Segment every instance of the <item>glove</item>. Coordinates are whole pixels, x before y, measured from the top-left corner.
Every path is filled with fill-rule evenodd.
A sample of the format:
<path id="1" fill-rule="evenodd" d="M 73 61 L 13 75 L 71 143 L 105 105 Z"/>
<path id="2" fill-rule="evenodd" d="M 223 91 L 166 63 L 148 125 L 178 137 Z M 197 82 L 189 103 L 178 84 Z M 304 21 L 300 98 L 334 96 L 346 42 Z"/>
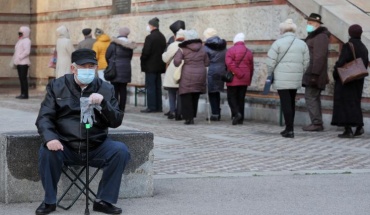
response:
<path id="1" fill-rule="evenodd" d="M 81 116 L 81 123 L 88 123 L 92 126 L 95 121 L 96 123 L 95 117 L 94 108 L 100 111 L 102 110 L 101 106 L 98 104 L 90 104 L 90 97 L 82 97 L 80 98 Z"/>

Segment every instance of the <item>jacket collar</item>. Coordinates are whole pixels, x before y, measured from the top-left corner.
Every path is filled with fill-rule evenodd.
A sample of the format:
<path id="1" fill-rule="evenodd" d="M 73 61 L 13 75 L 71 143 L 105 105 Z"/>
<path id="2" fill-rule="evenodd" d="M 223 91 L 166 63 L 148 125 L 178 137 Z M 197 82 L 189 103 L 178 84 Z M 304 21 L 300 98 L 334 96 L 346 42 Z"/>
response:
<path id="1" fill-rule="evenodd" d="M 329 33 L 327 28 L 325 27 L 320 26 L 319 28 L 318 28 L 314 31 L 308 34 L 308 37 L 307 35 L 306 40 L 313 38 L 318 35 L 322 33 L 327 33 L 329 38 L 330 33 Z"/>

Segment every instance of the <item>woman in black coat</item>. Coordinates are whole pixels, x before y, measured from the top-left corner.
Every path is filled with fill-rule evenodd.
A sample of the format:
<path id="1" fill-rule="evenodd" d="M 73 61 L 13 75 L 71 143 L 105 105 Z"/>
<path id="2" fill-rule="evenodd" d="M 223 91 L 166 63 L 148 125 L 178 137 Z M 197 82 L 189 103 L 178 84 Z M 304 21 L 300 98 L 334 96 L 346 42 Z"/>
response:
<path id="1" fill-rule="evenodd" d="M 352 43 L 354 47 L 356 58 L 362 58 L 365 67 L 367 68 L 369 62 L 367 49 L 361 40 L 362 28 L 358 24 L 350 26 L 349 31 L 350 38 L 348 43 L 344 44 L 338 60 L 335 65 L 333 75 L 335 81 L 334 96 L 333 112 L 331 125 L 342 126 L 346 129 L 343 134 L 339 134 L 338 137 L 343 138 L 351 138 L 355 136 L 359 136 L 364 133 L 363 124 L 363 116 L 361 106 L 361 101 L 364 82 L 364 78 L 352 81 L 343 85 L 341 82 L 338 72 L 338 68 L 343 66 L 354 59 L 349 43 Z M 357 127 L 354 134 L 351 127 Z"/>
<path id="2" fill-rule="evenodd" d="M 124 112 L 126 103 L 127 93 L 127 83 L 131 83 L 131 61 L 133 54 L 133 50 L 137 47 L 136 43 L 127 39 L 128 34 L 129 36 L 130 30 L 126 27 L 119 29 L 119 35 L 117 38 L 113 38 L 107 50 L 106 55 L 106 61 L 110 64 L 115 60 L 115 65 L 117 74 L 115 78 L 111 82 L 114 87 L 115 91 L 115 97 L 119 102 L 119 106 L 120 110 Z"/>

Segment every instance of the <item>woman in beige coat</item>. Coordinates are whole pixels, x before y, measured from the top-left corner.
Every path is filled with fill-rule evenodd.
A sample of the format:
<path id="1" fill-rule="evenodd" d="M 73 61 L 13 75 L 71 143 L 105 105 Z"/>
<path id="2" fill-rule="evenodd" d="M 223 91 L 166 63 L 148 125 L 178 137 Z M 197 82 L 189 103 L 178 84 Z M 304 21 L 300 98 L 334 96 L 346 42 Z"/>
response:
<path id="1" fill-rule="evenodd" d="M 71 55 L 72 53 L 75 49 L 70 39 L 69 31 L 68 30 L 66 26 L 62 25 L 63 26 L 58 27 L 56 31 L 57 31 L 57 35 L 58 37 L 56 45 L 57 57 L 56 69 L 55 74 L 56 74 L 56 78 L 58 78 L 67 74 L 71 73 L 70 69 L 71 63 Z"/>
<path id="2" fill-rule="evenodd" d="M 179 49 L 179 45 L 183 40 L 184 42 L 184 35 L 185 31 L 181 28 L 176 34 L 176 36 L 175 41 L 168 46 L 167 51 L 162 54 L 162 59 L 168 66 L 166 70 L 163 83 L 163 87 L 167 90 L 168 90 L 169 98 L 169 107 L 170 109 L 168 115 L 168 119 L 175 119 L 173 118 L 180 119 L 181 114 L 179 108 L 179 101 L 178 92 L 179 84 L 174 80 L 173 75 L 174 77 L 174 72 L 176 68 L 173 62 L 173 59 L 176 53 Z"/>

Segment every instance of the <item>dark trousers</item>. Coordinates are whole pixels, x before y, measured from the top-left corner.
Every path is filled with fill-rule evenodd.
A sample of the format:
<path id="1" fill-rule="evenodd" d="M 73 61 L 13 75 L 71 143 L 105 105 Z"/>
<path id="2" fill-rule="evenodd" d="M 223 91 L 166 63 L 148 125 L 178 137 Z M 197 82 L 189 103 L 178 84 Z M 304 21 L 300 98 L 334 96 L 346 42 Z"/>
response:
<path id="1" fill-rule="evenodd" d="M 181 101 L 181 107 L 182 117 L 186 120 L 190 120 L 196 117 L 197 113 L 198 103 L 200 95 L 200 93 L 186 93 L 188 94 L 184 94 L 180 95 Z"/>
<path id="2" fill-rule="evenodd" d="M 180 97 L 178 93 L 178 88 L 167 88 L 169 96 L 169 102 L 170 112 L 175 113 L 178 115 L 181 115 L 181 101 Z"/>
<path id="3" fill-rule="evenodd" d="M 220 115 L 220 110 L 221 112 L 220 105 L 221 100 L 220 96 L 220 92 L 210 92 L 212 93 L 208 93 L 210 105 L 211 107 L 212 115 Z"/>
<path id="4" fill-rule="evenodd" d="M 116 98 L 119 102 L 119 106 L 120 110 L 124 112 L 125 110 L 126 103 L 127 97 L 127 83 L 112 83 L 113 87 L 114 85 L 115 95 Z"/>
<path id="5" fill-rule="evenodd" d="M 147 105 L 148 109 L 155 111 L 162 111 L 162 85 L 161 74 L 159 73 L 146 73 L 145 78 L 146 91 L 147 101 Z"/>
<path id="6" fill-rule="evenodd" d="M 240 113 L 242 115 L 242 119 L 244 119 L 244 115 L 245 99 L 245 95 L 247 90 L 247 86 L 228 86 L 227 89 L 227 95 L 228 103 L 232 113 L 232 117 L 233 117 L 238 113 Z"/>
<path id="7" fill-rule="evenodd" d="M 317 125 L 322 125 L 323 123 L 322 117 L 321 102 L 321 92 L 322 90 L 317 88 L 311 87 L 306 87 L 305 90 L 305 99 L 307 110 L 309 114 L 311 121 L 312 124 Z"/>
<path id="8" fill-rule="evenodd" d="M 288 89 L 286 90 L 278 90 L 278 92 L 280 99 L 281 107 L 283 114 L 287 131 L 293 131 L 294 129 L 295 106 L 295 99 L 297 91 L 296 89 Z"/>
<path id="9" fill-rule="evenodd" d="M 17 69 L 20 83 L 21 91 L 21 95 L 24 96 L 28 97 L 29 96 L 28 91 L 28 70 L 29 66 L 27 65 L 17 65 Z"/>
<path id="10" fill-rule="evenodd" d="M 97 199 L 103 200 L 112 204 L 116 203 L 118 198 L 121 182 L 122 175 L 125 167 L 130 158 L 127 146 L 124 144 L 107 138 L 97 149 L 89 152 L 89 165 L 95 167 L 102 167 L 103 171 L 97 194 Z M 86 153 L 79 154 L 73 151 L 64 145 L 64 151 L 51 151 L 47 149 L 47 147 L 42 145 L 39 151 L 39 159 L 38 163 L 40 176 L 45 193 L 44 202 L 48 204 L 56 204 L 57 189 L 57 185 L 62 172 L 61 170 L 64 162 L 69 164 L 86 165 Z"/>

